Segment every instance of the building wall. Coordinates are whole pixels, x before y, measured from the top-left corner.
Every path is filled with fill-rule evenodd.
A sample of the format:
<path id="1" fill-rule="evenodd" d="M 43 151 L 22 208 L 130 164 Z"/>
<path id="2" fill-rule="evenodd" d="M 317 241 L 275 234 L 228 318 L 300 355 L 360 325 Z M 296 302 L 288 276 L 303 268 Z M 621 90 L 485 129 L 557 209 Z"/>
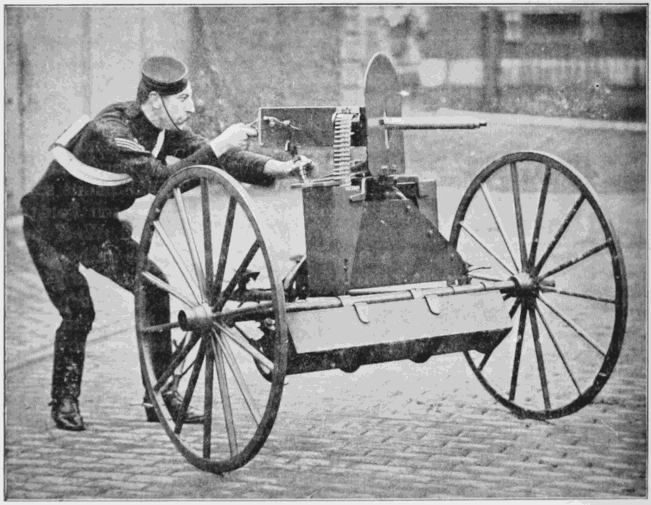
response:
<path id="1" fill-rule="evenodd" d="M 555 87 L 598 82 L 611 86 L 642 89 L 646 84 L 646 8 L 642 6 L 592 6 L 555 8 L 530 6 L 526 8 L 503 8 L 507 26 L 502 51 L 502 78 L 504 86 L 522 86 Z"/>
<path id="2" fill-rule="evenodd" d="M 395 11 L 406 7 L 375 6 L 346 8 L 347 26 L 341 49 L 343 62 L 348 65 L 346 94 L 354 96 L 361 87 L 364 64 L 375 50 L 387 51 L 395 60 L 404 80 L 414 81 L 410 74 L 415 74 L 415 85 L 426 88 L 461 86 L 479 88 L 486 85 L 487 65 L 492 58 L 497 65 L 501 85 L 514 87 L 536 85 L 550 88 L 600 80 L 604 85 L 642 89 L 646 87 L 646 37 L 647 15 L 645 6 L 541 6 L 490 7 L 471 6 L 428 6 L 413 14 L 423 16 L 425 25 L 420 31 L 414 30 L 405 40 L 414 47 L 400 55 L 396 51 L 397 41 L 392 38 L 391 18 Z M 497 12 L 498 22 L 490 26 L 489 15 L 490 10 Z M 489 39 L 499 38 L 493 48 L 499 54 L 490 54 Z"/>
<path id="3" fill-rule="evenodd" d="M 190 53 L 189 7 L 6 7 L 5 133 L 5 176 L 6 210 L 9 215 L 17 213 L 20 198 L 36 183 L 51 159 L 47 148 L 65 128 L 84 114 L 93 115 L 112 102 L 133 99 L 138 81 L 140 62 L 147 56 L 163 53 L 174 55 L 188 61 Z"/>
<path id="4" fill-rule="evenodd" d="M 195 9 L 200 50 L 195 52 L 196 60 L 194 67 L 209 78 L 206 82 L 193 78 L 194 93 L 205 101 L 205 110 L 194 121 L 193 126 L 202 121 L 222 128 L 236 121 L 251 122 L 260 107 L 334 105 L 338 103 L 340 81 L 339 46 L 342 21 L 341 8 L 333 6 L 203 6 Z M 217 130 L 206 123 L 199 131 L 206 135 Z"/>
<path id="5" fill-rule="evenodd" d="M 482 52 L 483 39 L 482 34 L 482 15 L 485 9 L 474 7 L 431 7 L 428 22 L 428 34 L 420 44 L 422 54 L 424 58 L 441 58 L 451 60 L 460 60 L 479 57 Z"/>

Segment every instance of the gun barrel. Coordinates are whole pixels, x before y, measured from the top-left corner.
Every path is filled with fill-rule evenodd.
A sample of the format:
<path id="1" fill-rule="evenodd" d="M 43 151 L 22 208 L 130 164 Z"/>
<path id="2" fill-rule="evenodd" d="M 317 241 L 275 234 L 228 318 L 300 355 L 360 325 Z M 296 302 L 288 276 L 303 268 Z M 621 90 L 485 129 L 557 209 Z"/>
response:
<path id="1" fill-rule="evenodd" d="M 473 117 L 467 116 L 453 117 L 391 117 L 379 118 L 378 124 L 388 130 L 419 130 L 442 129 L 476 129 L 487 125 L 487 121 L 483 121 Z"/>

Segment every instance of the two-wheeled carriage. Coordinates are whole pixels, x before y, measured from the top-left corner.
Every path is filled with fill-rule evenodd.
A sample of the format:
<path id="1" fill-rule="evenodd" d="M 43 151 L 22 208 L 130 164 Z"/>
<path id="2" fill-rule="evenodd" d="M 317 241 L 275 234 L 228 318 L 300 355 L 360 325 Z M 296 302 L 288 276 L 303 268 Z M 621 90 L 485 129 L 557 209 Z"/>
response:
<path id="1" fill-rule="evenodd" d="M 293 150 L 299 147 L 333 147 L 332 171 L 327 176 L 298 184 L 302 191 L 306 250 L 281 277 L 269 234 L 245 189 L 222 170 L 205 166 L 188 167 L 170 178 L 156 197 L 147 216 L 141 240 L 136 297 L 136 321 L 140 354 L 149 393 L 164 428 L 179 451 L 196 467 L 218 473 L 234 470 L 249 462 L 261 448 L 274 425 L 287 375 L 336 369 L 351 372 L 364 365 L 408 359 L 421 364 L 436 355 L 461 351 L 483 386 L 495 399 L 520 416 L 546 420 L 572 414 L 592 401 L 609 379 L 619 355 L 626 326 L 627 290 L 622 253 L 614 231 L 589 183 L 572 167 L 553 156 L 537 152 L 516 152 L 496 159 L 479 173 L 462 197 L 447 241 L 439 231 L 436 183 L 405 174 L 404 129 L 475 129 L 487 124 L 468 117 L 402 117 L 399 79 L 387 56 L 374 56 L 366 72 L 365 107 L 262 108 L 258 120 L 260 142 Z M 145 285 L 154 284 L 171 294 L 173 319 L 166 325 L 147 325 Z M 204 411 L 205 423 L 192 426 L 170 416 L 162 396 L 171 383 L 184 391 L 184 409 L 191 405 Z M 167 336 L 171 330 L 176 347 L 174 361 L 162 376 L 154 375 L 150 342 Z M 151 259 L 165 271 L 165 280 L 151 275 L 145 267 Z M 366 156 L 357 163 L 354 154 L 362 150 Z"/>

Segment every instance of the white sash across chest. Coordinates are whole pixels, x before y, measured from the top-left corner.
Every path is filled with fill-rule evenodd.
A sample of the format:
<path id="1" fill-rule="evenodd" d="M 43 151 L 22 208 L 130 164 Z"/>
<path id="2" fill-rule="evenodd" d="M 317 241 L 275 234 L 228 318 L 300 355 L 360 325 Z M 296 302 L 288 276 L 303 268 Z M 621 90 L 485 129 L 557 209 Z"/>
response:
<path id="1" fill-rule="evenodd" d="M 67 171 L 76 178 L 92 185 L 109 187 L 114 186 L 120 186 L 132 182 L 131 176 L 127 174 L 114 173 L 99 169 L 85 164 L 79 160 L 68 150 L 65 147 L 70 140 L 82 130 L 90 120 L 88 116 L 83 116 L 74 123 L 59 137 L 55 141 L 50 148 L 53 152 L 54 159 Z M 157 157 L 161 150 L 165 139 L 165 130 L 161 130 L 159 134 L 155 145 L 151 152 L 152 156 Z"/>

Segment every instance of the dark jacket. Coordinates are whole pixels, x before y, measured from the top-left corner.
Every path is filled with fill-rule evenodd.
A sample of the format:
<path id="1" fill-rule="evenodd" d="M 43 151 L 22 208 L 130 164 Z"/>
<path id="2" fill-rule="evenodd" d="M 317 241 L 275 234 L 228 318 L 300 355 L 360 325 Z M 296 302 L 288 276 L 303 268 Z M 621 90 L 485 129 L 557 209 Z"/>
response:
<path id="1" fill-rule="evenodd" d="M 133 182 L 120 186 L 96 186 L 82 181 L 69 174 L 58 162 L 53 161 L 33 190 L 22 198 L 21 203 L 24 213 L 35 225 L 56 235 L 56 228 L 65 228 L 61 232 L 69 233 L 72 228 L 83 228 L 89 230 L 95 224 L 99 225 L 116 220 L 117 213 L 130 208 L 136 199 L 150 193 L 155 194 L 170 175 L 185 167 L 199 164 L 215 166 L 223 169 L 241 182 L 265 186 L 273 185 L 274 178 L 263 173 L 264 164 L 271 158 L 241 150 L 232 150 L 217 158 L 205 138 L 188 131 L 167 130 L 161 151 L 155 159 L 151 153 L 157 141 L 159 130 L 151 124 L 135 102 L 126 102 L 112 105 L 104 109 L 77 135 L 68 143 L 67 148 L 83 163 L 108 172 L 129 174 Z M 169 156 L 180 158 L 178 162 L 167 166 L 164 160 Z"/>

